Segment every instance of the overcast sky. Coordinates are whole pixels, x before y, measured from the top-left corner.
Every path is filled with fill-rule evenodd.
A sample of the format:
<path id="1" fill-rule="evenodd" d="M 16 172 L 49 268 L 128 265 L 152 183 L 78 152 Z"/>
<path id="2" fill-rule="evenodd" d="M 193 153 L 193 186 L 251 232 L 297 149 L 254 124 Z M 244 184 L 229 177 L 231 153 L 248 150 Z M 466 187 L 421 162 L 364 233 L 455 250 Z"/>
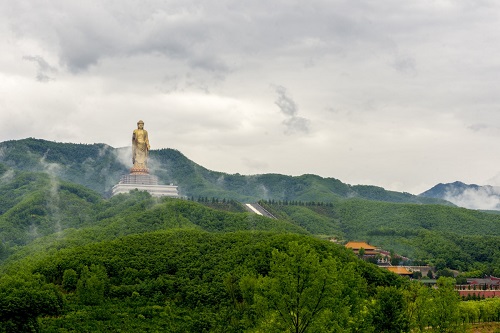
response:
<path id="1" fill-rule="evenodd" d="M 290 175 L 313 174 L 336 178 L 348 184 L 367 184 L 418 194 L 437 184 L 458 180 L 468 183 L 500 185 L 500 2 L 484 0 L 445 1 L 415 0 L 342 1 L 328 0 L 288 1 L 116 0 L 100 1 L 36 0 L 4 1 L 0 1 L 0 141 L 32 137 L 61 142 L 84 143 L 105 143 L 115 147 L 129 146 L 132 132 L 140 118 L 145 121 L 152 149 L 175 148 L 195 162 L 212 170 L 244 174 L 280 173 Z"/>

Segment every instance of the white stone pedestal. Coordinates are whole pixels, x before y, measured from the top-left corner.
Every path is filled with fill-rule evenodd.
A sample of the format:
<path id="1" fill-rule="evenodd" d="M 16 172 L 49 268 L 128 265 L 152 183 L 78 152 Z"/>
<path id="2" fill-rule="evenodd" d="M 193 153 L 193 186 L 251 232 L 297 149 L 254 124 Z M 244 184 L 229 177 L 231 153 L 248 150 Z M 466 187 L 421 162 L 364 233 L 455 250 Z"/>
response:
<path id="1" fill-rule="evenodd" d="M 152 196 L 159 197 L 163 196 L 174 197 L 178 197 L 178 193 L 177 186 L 171 185 L 162 185 L 158 184 L 158 178 L 155 176 L 147 174 L 132 174 L 122 176 L 120 182 L 112 188 L 112 196 L 122 193 L 128 193 L 132 190 L 136 189 L 140 191 L 145 191 L 149 192 Z"/>

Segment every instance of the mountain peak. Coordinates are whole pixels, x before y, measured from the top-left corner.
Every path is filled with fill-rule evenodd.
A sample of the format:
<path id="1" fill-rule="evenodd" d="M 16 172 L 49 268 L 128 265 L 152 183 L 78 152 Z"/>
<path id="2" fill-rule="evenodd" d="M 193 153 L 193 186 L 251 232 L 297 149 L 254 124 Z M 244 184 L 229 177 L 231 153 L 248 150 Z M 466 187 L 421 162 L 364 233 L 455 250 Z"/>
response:
<path id="1" fill-rule="evenodd" d="M 500 188 L 489 185 L 482 186 L 475 184 L 466 184 L 460 181 L 457 181 L 445 184 L 441 183 L 422 193 L 419 196 L 446 200 L 458 206 L 471 209 L 490 210 L 500 210 Z"/>

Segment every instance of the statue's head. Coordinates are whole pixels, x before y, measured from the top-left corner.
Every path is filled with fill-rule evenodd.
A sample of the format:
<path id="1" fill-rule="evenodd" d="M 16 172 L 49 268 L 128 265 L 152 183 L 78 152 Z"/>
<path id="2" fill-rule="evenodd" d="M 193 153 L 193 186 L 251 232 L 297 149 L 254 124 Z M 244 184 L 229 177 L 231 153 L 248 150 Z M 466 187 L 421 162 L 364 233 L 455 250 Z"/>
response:
<path id="1" fill-rule="evenodd" d="M 140 119 L 137 123 L 138 127 L 143 127 L 144 126 L 144 122 L 141 120 Z"/>

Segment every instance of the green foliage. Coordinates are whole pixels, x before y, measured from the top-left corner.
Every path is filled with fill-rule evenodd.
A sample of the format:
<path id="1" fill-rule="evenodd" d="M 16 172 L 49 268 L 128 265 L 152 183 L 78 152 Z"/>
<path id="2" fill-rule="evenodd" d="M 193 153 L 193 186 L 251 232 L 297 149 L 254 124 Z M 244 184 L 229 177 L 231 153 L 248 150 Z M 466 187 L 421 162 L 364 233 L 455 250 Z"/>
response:
<path id="1" fill-rule="evenodd" d="M 85 305 L 97 305 L 101 304 L 104 300 L 108 279 L 107 273 L 105 267 L 98 265 L 91 265 L 90 270 L 87 266 L 83 266 L 77 284 L 76 291 L 78 295 L 80 302 Z M 63 276 L 63 282 L 64 280 L 64 274 Z"/>
<path id="2" fill-rule="evenodd" d="M 10 222 L 16 219 L 5 220 L 7 228 L 0 230 L 0 234 L 11 243 L 2 244 L 1 253 L 6 257 L 14 251 L 14 258 L 31 255 L 49 250 L 85 244 L 91 242 L 114 239 L 118 236 L 168 229 L 198 229 L 213 232 L 228 232 L 242 230 L 262 230 L 299 233 L 304 234 L 308 232 L 290 222 L 274 220 L 246 212 L 242 213 L 232 213 L 209 208 L 201 204 L 186 200 L 166 198 L 162 199 L 154 198 L 145 192 L 134 191 L 129 194 L 118 195 L 108 200 L 100 200 L 94 203 L 83 200 L 71 194 L 66 194 L 57 195 L 60 199 L 57 208 L 59 220 L 48 219 L 38 225 L 37 234 L 29 238 L 31 228 L 20 223 L 14 225 Z M 57 224 L 61 231 L 34 242 L 36 238 L 52 232 Z M 20 248 L 11 247 L 16 243 L 30 245 Z M 43 204 L 45 197 L 39 197 Z M 26 201 L 26 207 L 30 207 L 30 203 Z"/>
<path id="3" fill-rule="evenodd" d="M 62 287 L 67 291 L 72 291 L 76 290 L 78 281 L 78 275 L 76 271 L 72 269 L 68 269 L 64 271 L 62 281 Z"/>
<path id="4" fill-rule="evenodd" d="M 330 327 L 352 327 L 362 322 L 368 287 L 376 288 L 377 281 L 389 281 L 376 276 L 394 276 L 356 258 L 352 253 L 341 246 L 302 235 L 250 231 L 233 233 L 211 233 L 193 230 L 173 230 L 133 235 L 112 240 L 80 246 L 65 248 L 44 256 L 10 264 L 10 271 L 27 270 L 69 290 L 65 312 L 55 317 L 44 317 L 41 321 L 42 330 L 50 331 L 56 328 L 68 329 L 77 327 L 81 330 L 159 330 L 166 329 L 173 332 L 194 331 L 218 331 L 241 332 L 248 329 L 260 327 L 269 317 L 257 309 L 262 303 L 254 301 L 254 296 L 261 287 L 258 276 L 275 281 L 279 275 L 287 273 L 279 268 L 280 259 L 292 263 L 296 258 L 311 266 L 308 274 L 321 279 L 311 284 L 311 288 L 317 288 L 322 279 L 329 281 L 338 276 L 334 284 L 338 289 L 327 289 L 319 316 L 308 327 L 317 327 L 320 322 Z M 75 271 L 80 274 L 75 294 L 71 292 L 68 281 L 75 278 Z M 302 294 L 314 297 L 312 289 L 308 289 Z M 327 310 L 333 304 L 338 311 Z M 304 250 L 305 258 L 297 258 Z M 395 286 L 399 278 L 394 275 Z M 359 318 L 351 323 L 349 318 Z M 300 244 L 297 249 L 291 244 Z M 306 307 L 312 306 L 310 300 Z"/>
<path id="5" fill-rule="evenodd" d="M 431 326 L 438 329 L 439 332 L 460 332 L 459 309 L 460 300 L 458 294 L 454 291 L 455 279 L 447 277 L 442 277 L 437 280 L 437 289 L 433 290 L 435 296 L 430 305 L 433 312 L 432 319 L 429 321 Z"/>
<path id="6" fill-rule="evenodd" d="M 290 242 L 286 251 L 273 250 L 269 275 L 260 279 L 258 283 L 257 303 L 260 304 L 264 319 L 260 324 L 260 330 L 268 332 L 310 332 L 327 331 L 329 326 L 338 327 L 340 322 L 347 321 L 343 316 L 347 316 L 350 304 L 343 301 L 342 289 L 345 287 L 339 262 L 332 258 L 326 258 L 321 261 L 315 251 L 306 245 L 302 245 L 297 242 Z M 349 299 L 351 303 L 356 303 L 358 299 Z"/>
<path id="7" fill-rule="evenodd" d="M 389 287 L 379 286 L 377 288 L 375 298 L 376 302 L 374 306 L 373 325 L 376 332 L 387 332 L 385 333 L 394 332 L 394 333 L 401 332 L 407 332 L 410 324 L 407 314 L 407 306 L 404 291 L 396 287 L 390 286 Z"/>
<path id="8" fill-rule="evenodd" d="M 454 273 L 449 269 L 446 268 L 436 271 L 436 278 L 443 277 L 449 277 L 454 278 Z"/>
<path id="9" fill-rule="evenodd" d="M 70 227 L 79 227 L 89 223 L 92 215 L 94 206 L 102 200 L 97 194 L 81 186 L 60 181 L 42 173 L 20 172 L 13 172 L 11 177 L 0 183 L 0 237 L 5 242 L 5 246 L 24 245 L 39 237 L 55 233 Z"/>
<path id="10" fill-rule="evenodd" d="M 63 298 L 61 294 L 54 285 L 45 283 L 44 278 L 39 275 L 24 275 L 19 274 L 12 276 L 2 276 L 0 279 L 0 331 L 5 332 L 33 332 L 38 331 L 38 324 L 37 317 L 45 315 L 56 315 L 61 312 L 63 305 Z"/>
<path id="11" fill-rule="evenodd" d="M 358 240 L 365 240 L 382 248 L 393 249 L 397 252 L 431 264 L 437 264 L 439 269 L 447 268 L 463 270 L 482 269 L 482 273 L 494 275 L 493 272 L 500 272 L 500 216 L 461 208 L 433 205 L 399 204 L 353 199 L 335 201 L 332 205 L 313 203 L 266 202 L 260 201 L 262 205 L 275 216 L 296 224 L 314 234 L 328 235 L 339 239 Z"/>
<path id="12" fill-rule="evenodd" d="M 454 289 L 454 279 L 450 278 L 442 277 L 437 281 L 437 288 L 429 287 L 416 282 L 409 285 L 406 291 L 407 315 L 409 321 L 411 332 L 465 332 L 465 323 L 461 318 L 460 299 L 457 292 Z"/>
<path id="13" fill-rule="evenodd" d="M 459 310 L 462 322 L 473 324 L 483 322 L 500 322 L 500 298 L 496 298 L 490 298 L 482 300 L 476 301 L 467 301 L 459 303 Z"/>

